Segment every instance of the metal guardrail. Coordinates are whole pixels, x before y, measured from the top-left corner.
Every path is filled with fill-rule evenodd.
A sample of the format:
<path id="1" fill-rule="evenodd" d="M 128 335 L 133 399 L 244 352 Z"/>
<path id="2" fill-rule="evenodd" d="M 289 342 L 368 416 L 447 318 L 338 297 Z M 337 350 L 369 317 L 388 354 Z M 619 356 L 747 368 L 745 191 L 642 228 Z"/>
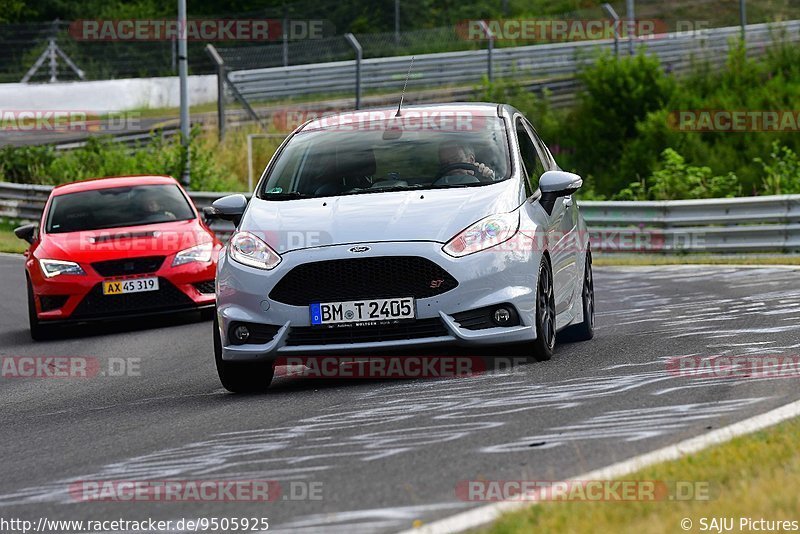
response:
<path id="1" fill-rule="evenodd" d="M 800 250 L 800 195 L 772 196 L 672 201 L 583 201 L 579 203 L 580 209 L 589 226 L 594 250 L 609 252 L 639 251 L 644 252 L 791 252 Z M 0 182 L 0 218 L 27 221 L 38 221 L 52 186 L 28 185 Z M 198 209 L 229 193 L 217 192 L 189 192 Z M 232 224 L 220 221 L 211 226 L 221 238 L 225 239 L 233 229 Z"/>
<path id="2" fill-rule="evenodd" d="M 591 230 L 594 247 L 604 251 L 628 251 L 675 252 L 679 251 L 706 252 L 792 252 L 800 250 L 800 195 L 773 196 L 673 201 L 581 201 L 580 208 Z"/>
<path id="3" fill-rule="evenodd" d="M 161 129 L 136 132 L 127 132 L 111 135 L 114 142 L 123 144 L 130 148 L 134 148 L 153 141 L 157 135 L 166 138 L 170 138 L 180 135 L 180 127 L 170 127 Z M 88 137 L 77 140 L 53 144 L 56 151 L 65 151 L 72 150 L 86 146 Z"/>
<path id="4" fill-rule="evenodd" d="M 355 83 L 356 65 L 355 60 L 233 71 L 227 75 L 230 81 L 244 98 L 251 101 L 302 94 L 331 94 L 352 91 Z M 492 50 L 492 68 L 494 78 L 536 79 L 569 76 L 573 76 L 582 62 L 589 60 L 594 53 L 603 50 L 613 52 L 614 43 L 612 39 L 502 48 Z M 689 69 L 694 61 L 703 59 L 715 64 L 724 63 L 730 40 L 741 35 L 741 27 L 737 26 L 690 32 L 664 34 L 637 41 L 637 46 L 645 46 L 649 52 L 658 56 L 666 69 L 672 72 L 681 72 Z M 417 55 L 408 85 L 413 87 L 467 84 L 480 82 L 487 73 L 487 50 L 476 50 Z M 410 62 L 411 56 L 366 59 L 361 62 L 361 82 L 363 90 L 397 89 L 401 87 Z M 800 21 L 780 22 L 748 25 L 746 45 L 750 54 L 759 54 L 771 42 L 775 34 L 783 32 L 789 41 L 800 41 Z"/>

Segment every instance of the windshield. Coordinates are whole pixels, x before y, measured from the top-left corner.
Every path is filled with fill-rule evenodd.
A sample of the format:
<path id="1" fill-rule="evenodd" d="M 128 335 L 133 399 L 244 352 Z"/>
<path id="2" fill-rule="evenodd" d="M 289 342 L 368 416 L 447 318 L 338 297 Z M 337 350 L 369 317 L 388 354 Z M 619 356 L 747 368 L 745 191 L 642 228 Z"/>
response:
<path id="1" fill-rule="evenodd" d="M 100 189 L 64 194 L 53 198 L 47 221 L 47 233 L 61 233 L 160 223 L 181 220 L 190 220 L 195 218 L 194 212 L 177 185 L 142 185 Z"/>
<path id="2" fill-rule="evenodd" d="M 259 192 L 261 198 L 269 200 L 284 200 L 405 190 L 480 186 L 508 179 L 510 175 L 507 137 L 503 120 L 498 117 L 473 117 L 468 128 L 433 128 L 424 126 L 415 128 L 388 120 L 325 127 L 296 134 L 287 144 Z"/>

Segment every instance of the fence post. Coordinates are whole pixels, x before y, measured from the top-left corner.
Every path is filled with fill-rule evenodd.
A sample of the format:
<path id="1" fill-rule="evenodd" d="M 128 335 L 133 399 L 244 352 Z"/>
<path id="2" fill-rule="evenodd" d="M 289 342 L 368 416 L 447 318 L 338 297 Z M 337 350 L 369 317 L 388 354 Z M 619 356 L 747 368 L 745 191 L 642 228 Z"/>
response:
<path id="1" fill-rule="evenodd" d="M 185 149 L 185 163 L 181 177 L 181 182 L 184 187 L 188 189 L 191 179 L 191 152 L 190 148 L 191 140 L 188 86 L 188 59 L 187 36 L 187 25 L 186 27 L 187 14 L 186 0 L 178 0 L 178 23 L 179 33 L 177 42 L 178 50 L 179 87 L 180 105 L 180 120 L 182 144 Z"/>
<path id="2" fill-rule="evenodd" d="M 626 0 L 628 31 L 628 35 L 629 51 L 630 55 L 634 55 L 635 52 L 634 47 L 634 39 L 636 32 L 635 9 L 634 4 L 634 0 Z"/>
<path id="3" fill-rule="evenodd" d="M 170 44 L 171 54 L 171 72 L 175 73 L 177 70 L 177 41 L 175 37 L 176 36 L 172 36 Z"/>
<path id="4" fill-rule="evenodd" d="M 219 142 L 223 140 L 225 135 L 225 127 L 226 123 L 225 116 L 225 104 L 224 100 L 225 92 L 226 67 L 222 58 L 214 46 L 209 43 L 205 49 L 215 66 L 217 77 L 217 88 L 218 92 L 217 107 L 218 133 Z"/>
<path id="5" fill-rule="evenodd" d="M 395 0 L 395 6 L 394 4 L 395 14 L 395 25 L 394 30 L 395 34 L 394 36 L 395 42 L 395 46 L 399 48 L 400 44 L 400 0 Z"/>
<path id="6" fill-rule="evenodd" d="M 615 57 L 619 58 L 619 41 L 620 35 L 619 31 L 620 25 L 620 20 L 618 15 L 612 6 L 608 2 L 601 5 L 605 11 L 611 16 L 614 22 L 614 51 Z"/>
<path id="7" fill-rule="evenodd" d="M 360 109 L 361 93 L 361 65 L 363 54 L 363 49 L 353 33 L 346 33 L 345 37 L 349 44 L 352 46 L 356 53 L 356 71 L 355 90 L 356 94 L 355 99 L 355 108 L 356 110 Z"/>
<path id="8" fill-rule="evenodd" d="M 51 38 L 48 45 L 49 64 L 50 70 L 50 78 L 49 82 L 54 84 L 57 80 L 57 55 L 55 45 L 55 40 Z"/>
<path id="9" fill-rule="evenodd" d="M 288 14 L 286 6 L 284 6 L 284 16 L 282 22 L 282 52 L 283 66 L 286 67 L 289 65 L 288 32 Z"/>
<path id="10" fill-rule="evenodd" d="M 746 41 L 746 7 L 745 0 L 740 0 L 740 12 L 741 34 L 742 41 Z"/>
<path id="11" fill-rule="evenodd" d="M 488 40 L 487 61 L 487 73 L 489 82 L 493 82 L 493 54 L 494 36 L 485 20 L 481 20 L 480 24 L 486 35 Z"/>

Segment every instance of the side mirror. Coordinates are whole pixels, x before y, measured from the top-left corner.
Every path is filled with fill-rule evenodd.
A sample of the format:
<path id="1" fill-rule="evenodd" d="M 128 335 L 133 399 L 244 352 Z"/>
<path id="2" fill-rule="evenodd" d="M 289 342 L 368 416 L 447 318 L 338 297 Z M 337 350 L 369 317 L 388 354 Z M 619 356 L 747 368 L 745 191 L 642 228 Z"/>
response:
<path id="1" fill-rule="evenodd" d="M 576 192 L 583 184 L 581 177 L 575 174 L 563 171 L 547 171 L 541 175 L 539 182 L 539 188 L 544 195 L 551 194 L 557 197 L 568 196 Z"/>
<path id="2" fill-rule="evenodd" d="M 540 201 L 542 206 L 549 215 L 551 215 L 555 205 L 557 198 L 569 196 L 576 192 L 582 185 L 582 181 L 581 177 L 575 174 L 563 171 L 547 171 L 541 175 L 539 182 L 539 188 L 542 193 Z"/>
<path id="3" fill-rule="evenodd" d="M 201 209 L 201 212 L 203 220 L 206 224 L 210 224 L 213 220 L 219 218 L 215 209 L 210 206 L 206 206 Z"/>
<path id="4" fill-rule="evenodd" d="M 37 224 L 28 224 L 19 227 L 14 230 L 15 236 L 31 244 L 34 242 L 37 229 Z"/>
<path id="5" fill-rule="evenodd" d="M 213 202 L 211 206 L 203 209 L 204 216 L 208 219 L 220 219 L 232 221 L 237 227 L 240 222 L 248 203 L 247 198 L 241 194 L 235 194 L 220 198 Z"/>

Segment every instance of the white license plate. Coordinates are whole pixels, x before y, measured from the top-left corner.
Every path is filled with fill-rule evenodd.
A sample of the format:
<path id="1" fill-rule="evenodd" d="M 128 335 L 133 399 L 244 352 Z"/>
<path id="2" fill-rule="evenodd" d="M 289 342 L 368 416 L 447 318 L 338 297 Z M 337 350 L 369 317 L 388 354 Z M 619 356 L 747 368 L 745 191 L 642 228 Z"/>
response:
<path id="1" fill-rule="evenodd" d="M 321 303 L 314 303 L 310 305 L 311 325 L 330 325 L 353 324 L 361 323 L 365 325 L 415 319 L 415 305 L 413 297 Z"/>
<path id="2" fill-rule="evenodd" d="M 103 295 L 114 295 L 154 291 L 159 289 L 158 277 L 143 278 L 115 281 L 109 281 L 103 282 Z"/>

